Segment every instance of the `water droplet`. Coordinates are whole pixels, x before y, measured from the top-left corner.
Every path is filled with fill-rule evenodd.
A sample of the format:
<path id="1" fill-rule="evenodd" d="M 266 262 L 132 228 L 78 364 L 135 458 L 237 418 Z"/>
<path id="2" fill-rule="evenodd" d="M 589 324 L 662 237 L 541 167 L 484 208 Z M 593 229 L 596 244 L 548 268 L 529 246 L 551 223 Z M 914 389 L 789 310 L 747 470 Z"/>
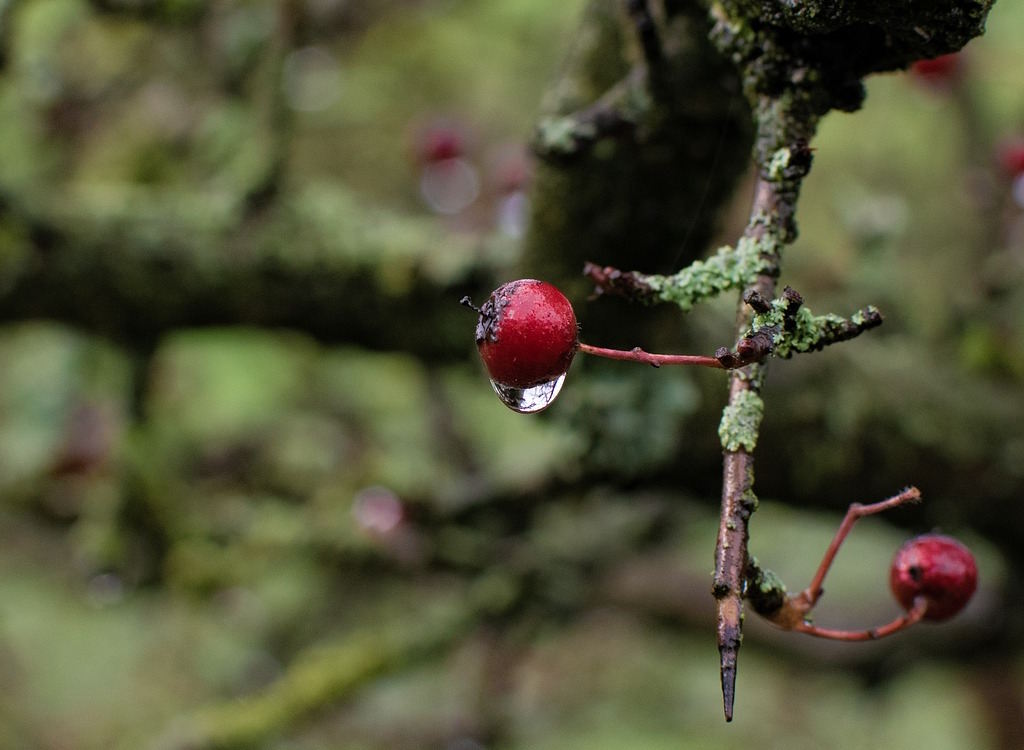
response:
<path id="1" fill-rule="evenodd" d="M 527 388 L 520 388 L 503 385 L 492 380 L 491 385 L 501 401 L 512 410 L 521 413 L 536 413 L 548 407 L 558 395 L 567 375 L 563 373 L 554 380 Z"/>

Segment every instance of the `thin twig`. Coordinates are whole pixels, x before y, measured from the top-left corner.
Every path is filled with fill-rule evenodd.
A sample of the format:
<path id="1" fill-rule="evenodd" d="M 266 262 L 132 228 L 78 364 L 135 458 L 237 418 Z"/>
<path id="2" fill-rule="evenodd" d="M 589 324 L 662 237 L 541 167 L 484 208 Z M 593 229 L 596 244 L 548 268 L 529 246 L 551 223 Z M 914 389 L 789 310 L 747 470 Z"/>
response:
<path id="1" fill-rule="evenodd" d="M 806 604 L 808 609 L 816 604 L 823 592 L 822 584 L 830 568 L 839 549 L 855 523 L 861 518 L 883 512 L 909 502 L 920 501 L 921 493 L 917 488 L 911 486 L 896 495 L 879 502 L 866 505 L 855 503 L 851 505 L 827 549 L 815 574 L 807 588 L 799 595 L 799 599 Z"/>
<path id="2" fill-rule="evenodd" d="M 646 275 L 635 271 L 623 271 L 612 266 L 602 266 L 588 261 L 584 264 L 583 275 L 591 280 L 595 285 L 595 296 L 609 295 L 622 297 L 632 302 L 652 303 L 658 300 L 658 292 L 648 283 Z"/>
<path id="3" fill-rule="evenodd" d="M 861 630 L 847 630 L 822 628 L 805 621 L 798 623 L 793 629 L 798 632 L 825 639 L 851 642 L 872 641 L 895 634 L 920 621 L 923 617 L 927 608 L 927 600 L 923 597 L 918 597 L 911 609 L 887 624 L 873 628 Z"/>
<path id="4" fill-rule="evenodd" d="M 718 369 L 724 369 L 722 362 L 715 357 L 700 355 L 676 355 L 649 353 L 638 347 L 628 350 L 621 350 L 611 349 L 580 343 L 577 349 L 584 353 L 615 360 L 640 362 L 655 367 L 666 365 L 671 366 L 700 366 Z"/>

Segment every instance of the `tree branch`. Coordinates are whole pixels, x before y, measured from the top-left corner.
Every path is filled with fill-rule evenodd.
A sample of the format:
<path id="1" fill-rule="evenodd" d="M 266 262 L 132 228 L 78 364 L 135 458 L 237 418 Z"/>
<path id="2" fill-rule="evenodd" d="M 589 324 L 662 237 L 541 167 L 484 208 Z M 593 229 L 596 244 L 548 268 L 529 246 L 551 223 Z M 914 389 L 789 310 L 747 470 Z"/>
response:
<path id="1" fill-rule="evenodd" d="M 44 199 L 15 201 L 0 194 L 0 217 L 20 244 L 0 258 L 0 323 L 42 318 L 62 322 L 112 340 L 137 351 L 150 351 L 164 334 L 176 328 L 240 325 L 291 328 L 327 344 L 340 342 L 412 352 L 428 357 L 464 357 L 464 314 L 457 305 L 436 302 L 490 290 L 492 267 L 499 260 L 499 239 L 449 233 L 432 218 L 409 216 L 367 205 L 342 187 L 315 183 L 281 197 L 255 221 L 247 221 L 242 199 L 125 186 L 51 204 Z"/>
<path id="2" fill-rule="evenodd" d="M 651 104 L 647 88 L 647 74 L 645 68 L 635 67 L 622 80 L 589 106 L 568 115 L 543 117 L 538 123 L 533 140 L 533 151 L 542 158 L 554 160 L 565 160 L 583 156 L 602 138 L 625 136 L 633 130 L 645 115 Z"/>
<path id="3" fill-rule="evenodd" d="M 719 430 L 723 451 L 723 479 L 720 524 L 716 550 L 712 592 L 717 602 L 717 632 L 725 716 L 730 722 L 732 717 L 738 653 L 742 637 L 743 586 L 747 560 L 748 522 L 758 503 L 753 490 L 754 462 L 752 452 L 756 445 L 763 405 L 760 394 L 764 376 L 764 364 L 756 363 L 730 374 L 729 397 Z M 796 230 L 793 217 L 800 183 L 810 166 L 810 153 L 806 146 L 816 127 L 817 118 L 804 109 L 780 108 L 776 100 L 763 96 L 757 103 L 756 113 L 758 128 L 757 152 L 777 155 L 786 151 L 799 154 L 800 170 L 785 173 L 772 169 L 771 163 L 761 159 L 750 218 L 744 238 L 758 246 L 766 268 L 778 269 L 782 247 L 795 238 Z M 739 306 L 737 328 L 741 339 L 753 323 L 753 311 L 746 300 L 771 299 L 775 296 L 775 274 L 762 272 L 745 289 Z"/>
<path id="4" fill-rule="evenodd" d="M 174 725 L 155 743 L 158 747 L 195 750 L 251 747 L 259 745 L 325 706 L 346 697 L 377 676 L 409 667 L 412 663 L 435 654 L 460 640 L 475 621 L 470 607 L 432 617 L 425 613 L 397 627 L 369 629 L 342 636 L 332 642 L 318 644 L 299 656 L 276 682 L 257 695 L 203 708 L 189 719 Z"/>
<path id="5" fill-rule="evenodd" d="M 807 2 L 784 6 L 768 1 L 721 0 L 710 9 L 715 22 L 711 38 L 739 66 L 746 95 L 753 107 L 757 133 L 754 150 L 759 175 L 745 238 L 764 244 L 764 254 L 778 266 L 782 247 L 796 239 L 795 208 L 801 184 L 810 167 L 812 154 L 809 145 L 819 118 L 832 109 L 856 110 L 864 98 L 863 77 L 869 73 L 903 67 L 915 59 L 954 51 L 983 31 L 990 2 L 972 3 L 968 9 L 956 0 L 943 0 L 927 5 L 881 5 L 859 0 L 841 3 Z M 718 633 L 726 720 L 731 720 L 737 657 L 741 634 L 743 572 L 747 562 L 748 520 L 757 503 L 753 491 L 753 452 L 760 424 L 763 365 L 759 363 L 731 372 L 729 398 L 720 429 L 724 454 L 722 505 L 713 589 L 718 605 Z M 819 320 L 815 342 L 822 344 L 864 330 L 869 314 L 851 325 Z M 760 272 L 744 293 L 744 299 L 774 299 L 775 275 Z M 741 304 L 738 316 L 739 338 L 755 325 L 748 307 Z"/>

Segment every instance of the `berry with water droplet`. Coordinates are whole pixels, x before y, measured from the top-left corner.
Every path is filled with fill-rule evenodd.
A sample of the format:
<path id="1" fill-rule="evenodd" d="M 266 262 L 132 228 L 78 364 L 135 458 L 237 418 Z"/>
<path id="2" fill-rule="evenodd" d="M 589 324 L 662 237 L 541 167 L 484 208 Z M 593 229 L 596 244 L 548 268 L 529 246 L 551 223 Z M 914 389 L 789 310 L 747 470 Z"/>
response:
<path id="1" fill-rule="evenodd" d="M 976 589 L 977 581 L 977 566 L 972 553 L 962 543 L 948 536 L 937 534 L 926 534 L 911 539 L 904 543 L 896 553 L 890 568 L 890 586 L 895 597 L 905 609 L 910 610 L 918 597 L 923 597 L 927 605 L 923 618 L 936 621 L 948 619 L 960 611 L 968 602 Z"/>
<path id="2" fill-rule="evenodd" d="M 522 279 L 506 283 L 494 291 L 480 309 L 476 337 L 479 352 L 496 390 L 502 395 L 500 388 L 520 391 L 553 384 L 564 376 L 578 347 L 578 331 L 576 318 L 570 302 L 557 288 L 547 282 L 531 279 Z M 545 405 L 558 393 L 555 387 L 552 394 Z"/>

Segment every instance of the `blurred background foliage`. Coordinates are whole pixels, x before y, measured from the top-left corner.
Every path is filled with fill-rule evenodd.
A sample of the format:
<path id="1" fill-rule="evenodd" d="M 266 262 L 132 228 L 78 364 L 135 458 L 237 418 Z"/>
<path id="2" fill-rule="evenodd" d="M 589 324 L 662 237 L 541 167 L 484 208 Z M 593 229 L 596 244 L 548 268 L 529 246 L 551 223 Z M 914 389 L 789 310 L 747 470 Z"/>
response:
<path id="1" fill-rule="evenodd" d="M 920 485 L 926 503 L 862 523 L 840 556 L 819 614 L 823 625 L 857 627 L 890 619 L 887 561 L 906 535 L 937 527 L 965 538 L 979 554 L 982 588 L 957 620 L 864 646 L 810 642 L 748 619 L 734 724 L 722 723 L 709 591 L 720 477 L 716 422 L 725 397 L 721 374 L 657 371 L 622 363 L 576 362 L 560 400 L 540 418 L 512 414 L 493 395 L 474 356 L 472 315 L 456 304 L 464 293 L 479 301 L 502 279 L 540 272 L 571 287 L 588 342 L 703 352 L 727 343 L 735 302 L 728 298 L 687 315 L 587 297 L 576 277 L 580 258 L 663 273 L 739 234 L 749 197 L 743 172 L 749 140 L 726 73 L 697 46 L 682 71 L 702 70 L 637 143 L 602 142 L 577 162 L 537 163 L 525 148 L 541 113 L 581 106 L 629 66 L 631 48 L 613 2 L 480 0 L 0 0 L 0 747 L 21 748 L 571 748 L 838 747 L 1020 748 L 1024 742 L 1024 505 L 1024 183 L 1001 168 L 1000 144 L 1024 136 L 1023 7 L 997 3 L 984 36 L 967 46 L 954 77 L 935 81 L 900 73 L 872 78 L 864 110 L 825 119 L 783 276 L 818 313 L 878 304 L 887 324 L 854 342 L 771 366 L 757 467 L 762 509 L 753 520 L 751 550 L 797 589 L 807 582 L 845 506 Z M 667 162 L 669 180 L 649 180 Z"/>

